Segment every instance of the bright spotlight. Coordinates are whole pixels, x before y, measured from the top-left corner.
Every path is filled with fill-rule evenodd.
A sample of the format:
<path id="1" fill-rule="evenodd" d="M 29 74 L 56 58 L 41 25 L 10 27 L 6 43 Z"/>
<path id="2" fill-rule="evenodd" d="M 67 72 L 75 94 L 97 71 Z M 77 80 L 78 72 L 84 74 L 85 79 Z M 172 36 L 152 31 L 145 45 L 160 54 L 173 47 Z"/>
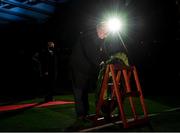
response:
<path id="1" fill-rule="evenodd" d="M 115 17 L 111 18 L 107 21 L 107 27 L 109 32 L 113 33 L 120 32 L 122 29 L 122 21 L 119 19 Z"/>

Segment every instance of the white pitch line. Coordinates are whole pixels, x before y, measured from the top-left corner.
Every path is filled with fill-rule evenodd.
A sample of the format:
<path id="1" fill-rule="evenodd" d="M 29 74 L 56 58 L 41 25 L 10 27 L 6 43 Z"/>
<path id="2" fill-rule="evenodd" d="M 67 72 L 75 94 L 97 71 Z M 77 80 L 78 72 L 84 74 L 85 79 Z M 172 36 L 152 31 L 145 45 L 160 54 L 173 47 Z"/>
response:
<path id="1" fill-rule="evenodd" d="M 86 129 L 83 129 L 79 131 L 81 132 L 85 132 L 92 131 L 92 130 L 104 128 L 109 126 L 113 126 L 115 124 L 111 123 L 107 123 L 109 124 L 106 124 L 99 126 L 94 127 Z"/>
<path id="2" fill-rule="evenodd" d="M 177 108 L 167 109 L 163 112 L 168 112 L 180 110 L 180 107 L 175 107 Z"/>
<path id="3" fill-rule="evenodd" d="M 162 113 L 168 112 L 172 112 L 175 111 L 180 110 L 180 107 L 175 107 L 177 108 L 166 109 L 163 111 L 159 113 L 149 114 L 148 116 L 150 117 L 160 115 Z"/>
<path id="4" fill-rule="evenodd" d="M 117 121 L 113 123 L 110 123 L 98 126 L 86 129 L 83 129 L 79 131 L 82 132 L 86 132 L 94 130 L 103 128 L 107 127 L 112 126 L 115 124 L 119 124 L 123 122 L 121 121 Z M 161 112 L 161 113 L 155 113 L 147 115 L 150 117 L 156 116 L 161 114 L 163 112 L 171 112 L 175 111 L 180 110 L 180 107 L 176 107 L 176 108 L 167 109 Z M 128 119 L 128 121 L 132 121 L 134 119 Z M 142 117 L 145 115 L 140 116 Z"/>

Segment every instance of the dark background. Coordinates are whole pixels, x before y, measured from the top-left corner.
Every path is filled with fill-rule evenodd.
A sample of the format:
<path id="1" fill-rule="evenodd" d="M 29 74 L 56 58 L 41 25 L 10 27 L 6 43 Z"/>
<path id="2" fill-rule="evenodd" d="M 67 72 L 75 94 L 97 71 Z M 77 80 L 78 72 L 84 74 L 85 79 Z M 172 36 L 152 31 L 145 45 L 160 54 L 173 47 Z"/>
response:
<path id="1" fill-rule="evenodd" d="M 87 30 L 91 21 L 89 21 L 93 15 L 93 12 L 97 1 L 93 0 L 70 0 L 59 4 L 57 4 L 54 13 L 45 21 L 40 23 L 36 22 L 26 22 L 20 21 L 16 22 L 12 22 L 5 24 L 1 24 L 0 29 L 1 59 L 0 57 L 1 67 L 1 71 L 0 78 L 1 76 L 0 97 L 3 98 L 12 98 L 27 97 L 35 95 L 39 95 L 37 85 L 33 79 L 32 74 L 32 56 L 34 52 L 39 50 L 45 46 L 47 41 L 51 40 L 57 44 L 59 61 L 58 67 L 59 69 L 57 86 L 56 90 L 56 94 L 62 94 L 66 92 L 72 93 L 70 80 L 68 74 L 69 70 L 68 65 L 69 58 L 71 54 L 72 47 L 81 31 Z M 131 27 L 128 31 L 128 33 L 124 40 L 127 46 L 130 58 L 136 66 L 138 70 L 141 84 L 145 95 L 167 95 L 171 96 L 178 95 L 178 91 L 180 87 L 179 82 L 180 82 L 179 49 L 180 34 L 179 33 L 179 24 L 180 2 L 177 0 L 131 0 L 125 11 L 127 11 L 129 15 L 129 20 Z"/>

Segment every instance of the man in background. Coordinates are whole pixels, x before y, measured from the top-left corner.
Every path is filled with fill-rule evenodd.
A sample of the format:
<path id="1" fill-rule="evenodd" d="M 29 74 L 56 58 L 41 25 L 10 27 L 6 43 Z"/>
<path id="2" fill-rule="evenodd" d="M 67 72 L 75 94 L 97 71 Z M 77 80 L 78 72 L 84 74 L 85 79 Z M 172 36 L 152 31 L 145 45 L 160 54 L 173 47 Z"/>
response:
<path id="1" fill-rule="evenodd" d="M 45 102 L 52 101 L 53 101 L 54 89 L 55 91 L 57 76 L 58 71 L 57 66 L 58 64 L 57 63 L 58 59 L 57 61 L 57 55 L 55 46 L 54 42 L 50 41 L 47 44 L 46 50 L 45 48 L 42 52 L 41 58 L 42 66 L 41 64 L 42 68 L 42 73 L 43 83 L 43 87 L 45 94 Z"/>

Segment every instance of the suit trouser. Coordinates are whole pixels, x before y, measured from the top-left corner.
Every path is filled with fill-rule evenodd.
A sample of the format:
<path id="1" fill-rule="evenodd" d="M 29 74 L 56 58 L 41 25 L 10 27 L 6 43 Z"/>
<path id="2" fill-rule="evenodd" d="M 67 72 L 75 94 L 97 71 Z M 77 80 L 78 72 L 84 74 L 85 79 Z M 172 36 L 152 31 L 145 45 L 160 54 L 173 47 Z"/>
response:
<path id="1" fill-rule="evenodd" d="M 90 79 L 88 75 L 82 73 L 77 71 L 72 71 L 73 88 L 74 94 L 75 104 L 75 108 L 77 117 L 84 116 L 86 116 L 88 114 L 89 108 L 88 96 L 89 86 L 90 86 L 89 83 Z"/>
<path id="2" fill-rule="evenodd" d="M 54 77 L 52 76 L 44 76 L 43 83 L 44 81 L 44 86 L 43 84 L 44 87 L 44 89 L 45 97 L 49 98 L 47 97 L 52 97 L 54 93 L 55 85 L 55 81 L 56 81 Z"/>

